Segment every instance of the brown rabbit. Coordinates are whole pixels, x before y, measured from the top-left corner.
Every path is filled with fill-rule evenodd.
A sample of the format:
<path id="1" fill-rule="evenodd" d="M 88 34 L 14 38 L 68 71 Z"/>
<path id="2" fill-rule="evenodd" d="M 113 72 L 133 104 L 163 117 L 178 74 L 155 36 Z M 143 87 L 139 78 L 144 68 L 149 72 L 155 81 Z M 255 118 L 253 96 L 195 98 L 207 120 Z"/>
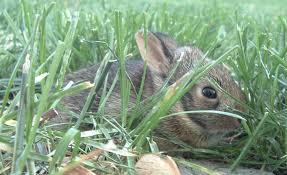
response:
<path id="1" fill-rule="evenodd" d="M 181 55 L 183 59 L 170 83 L 173 83 L 196 66 L 196 63 L 203 58 L 202 52 L 197 48 L 190 46 L 179 46 L 175 40 L 164 34 L 149 32 L 147 38 L 147 48 L 144 47 L 144 38 L 142 32 L 138 32 L 135 36 L 138 48 L 143 59 L 147 61 L 148 66 L 147 73 L 144 85 L 143 98 L 144 99 L 152 95 L 160 88 L 163 83 L 164 79 L 169 73 L 176 61 Z M 161 122 L 155 132 L 159 135 L 171 135 L 193 146 L 200 147 L 205 147 L 216 144 L 224 134 L 237 128 L 240 124 L 237 119 L 225 116 L 217 116 L 214 114 L 187 114 L 183 116 L 170 117 Z M 209 82 L 209 78 L 216 80 L 221 87 L 235 98 L 244 102 L 244 95 L 236 83 L 232 79 L 229 71 L 223 65 L 218 65 L 211 69 L 206 76 L 202 78 L 199 82 L 192 87 L 189 92 L 184 95 L 181 100 L 176 103 L 170 112 L 176 112 L 200 109 L 208 109 L 225 111 L 229 105 L 229 107 L 241 110 L 240 106 L 231 98 L 219 91 Z M 144 63 L 142 59 L 135 61 L 127 61 L 126 66 L 127 72 L 137 90 L 139 89 L 140 83 L 142 78 Z M 74 73 L 67 75 L 66 82 L 72 81 L 76 82 L 81 81 L 93 81 L 95 75 L 99 65 L 95 65 L 88 68 L 80 70 Z M 80 112 L 83 106 L 89 91 L 84 91 L 76 95 L 64 98 L 61 103 L 76 112 Z M 116 116 L 120 114 L 120 101 L 119 84 L 117 84 L 105 107 L 105 113 Z M 118 68 L 118 64 L 114 63 L 109 72 L 109 83 L 111 83 L 117 72 Z M 136 94 L 132 89 L 129 104 L 130 108 L 134 106 Z M 98 98 L 93 103 L 91 110 L 95 111 L 98 106 Z"/>

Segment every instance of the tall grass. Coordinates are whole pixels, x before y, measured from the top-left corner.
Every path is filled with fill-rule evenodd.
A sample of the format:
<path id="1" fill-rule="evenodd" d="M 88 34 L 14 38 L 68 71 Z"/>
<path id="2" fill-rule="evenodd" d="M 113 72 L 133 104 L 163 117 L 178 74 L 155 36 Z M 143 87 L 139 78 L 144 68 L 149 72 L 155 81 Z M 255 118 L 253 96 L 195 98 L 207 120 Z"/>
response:
<path id="1" fill-rule="evenodd" d="M 45 170 L 56 174 L 67 157 L 71 156 L 68 162 L 70 166 L 81 162 L 90 169 L 106 173 L 115 172 L 119 174 L 125 172 L 133 173 L 135 156 L 127 151 L 134 150 L 138 153 L 157 151 L 156 146 L 150 136 L 150 132 L 167 113 L 168 109 L 182 96 L 211 65 L 199 67 L 196 74 L 190 74 L 183 77 L 181 86 L 175 91 L 172 86 L 166 86 L 157 94 L 149 99 L 149 104 L 140 103 L 142 91 L 138 92 L 137 105 L 133 111 L 127 110 L 130 91 L 132 87 L 125 73 L 125 61 L 140 57 L 134 39 L 134 34 L 140 29 L 158 31 L 167 33 L 182 43 L 190 43 L 202 49 L 210 58 L 217 60 L 216 64 L 222 61 L 230 68 L 245 94 L 247 98 L 246 108 L 248 112 L 239 114 L 247 120 L 242 122 L 243 135 L 230 144 L 207 149 L 196 149 L 180 143 L 185 151 L 191 152 L 194 158 L 200 158 L 224 161 L 234 169 L 240 165 L 259 168 L 283 174 L 287 167 L 287 113 L 286 106 L 287 96 L 286 91 L 287 81 L 286 34 L 287 26 L 285 12 L 281 11 L 282 1 L 265 4 L 260 1 L 235 1 L 235 5 L 223 0 L 209 2 L 201 1 L 179 3 L 172 1 L 154 3 L 150 2 L 138 1 L 128 5 L 124 0 L 120 5 L 117 1 L 85 1 L 46 3 L 40 0 L 30 1 L 4 1 L 0 3 L 6 9 L 0 11 L 0 101 L 1 105 L 0 130 L 0 174 L 20 174 L 24 171 L 35 174 Z M 80 92 L 85 89 L 90 89 L 89 96 L 80 115 L 75 115 L 76 123 L 68 123 L 74 127 L 64 131 L 53 130 L 52 125 L 41 123 L 44 113 L 57 106 L 60 99 L 65 96 Z M 85 82 L 67 89 L 63 87 L 64 74 L 101 61 L 101 68 L 95 76 L 93 84 Z M 105 114 L 103 108 L 116 82 L 120 81 L 121 107 L 120 122 Z M 113 60 L 119 61 L 120 69 L 110 90 L 106 86 L 106 77 Z M 100 87 L 105 89 L 105 95 L 100 99 L 99 110 L 93 114 L 88 110 Z M 88 153 L 95 149 L 102 149 L 106 151 L 96 161 L 90 160 L 80 161 L 80 155 Z M 107 149 L 104 144 L 113 137 L 122 140 L 117 149 Z M 81 124 L 91 124 L 95 127 L 85 136 L 80 127 Z M 186 80 L 193 78 L 189 85 L 185 85 Z M 148 116 L 142 119 L 142 115 Z M 110 168 L 114 166 L 118 169 Z"/>

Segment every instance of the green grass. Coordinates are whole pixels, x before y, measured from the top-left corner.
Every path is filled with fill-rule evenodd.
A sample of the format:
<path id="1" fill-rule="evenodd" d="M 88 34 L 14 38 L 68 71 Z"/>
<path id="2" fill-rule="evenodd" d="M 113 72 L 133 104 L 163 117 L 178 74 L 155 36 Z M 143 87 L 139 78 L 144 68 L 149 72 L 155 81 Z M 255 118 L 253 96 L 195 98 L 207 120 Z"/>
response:
<path id="1" fill-rule="evenodd" d="M 92 170 L 111 172 L 112 168 L 103 168 L 111 163 L 118 168 L 116 172 L 120 174 L 124 172 L 132 173 L 135 159 L 127 150 L 134 148 L 135 153 L 157 151 L 156 147 L 150 139 L 148 131 L 156 126 L 162 116 L 164 116 L 173 103 L 181 97 L 187 89 L 183 82 L 177 93 L 170 88 L 164 87 L 161 91 L 151 98 L 145 107 L 146 111 L 156 106 L 142 121 L 143 112 L 136 109 L 128 116 L 127 108 L 130 84 L 125 74 L 124 60 L 140 56 L 133 36 L 140 28 L 167 33 L 183 44 L 191 43 L 203 50 L 211 58 L 228 65 L 247 97 L 246 107 L 249 111 L 241 116 L 248 120 L 242 124 L 243 135 L 231 144 L 207 149 L 195 149 L 183 144 L 183 149 L 191 152 L 194 158 L 212 159 L 228 163 L 233 169 L 240 165 L 259 168 L 283 174 L 287 167 L 287 110 L 286 106 L 287 96 L 287 53 L 286 38 L 287 22 L 286 13 L 283 9 L 286 3 L 280 0 L 272 1 L 236 1 L 232 3 L 226 0 L 182 2 L 171 1 L 160 1 L 154 2 L 138 1 L 131 3 L 127 1 L 79 1 L 47 2 L 39 0 L 25 1 L 16 1 L 2 0 L 0 4 L 1 8 L 0 13 L 0 122 L 0 174 L 19 174 L 23 171 L 35 174 L 42 168 L 57 173 L 63 160 L 69 153 L 73 162 L 79 161 L 79 154 L 85 154 L 96 148 L 100 148 L 106 151 L 97 161 L 84 161 L 85 166 Z M 43 113 L 58 105 L 59 99 L 88 88 L 92 89 L 88 99 L 74 127 L 65 132 L 52 130 L 49 124 L 43 125 L 40 120 Z M 100 105 L 104 105 L 112 89 L 106 89 L 106 73 L 114 59 L 119 59 L 121 70 L 118 75 L 121 91 L 121 122 L 115 121 L 104 114 L 103 107 L 93 114 L 89 112 L 90 104 L 100 87 L 104 87 L 106 95 L 100 99 Z M 66 73 L 100 62 L 103 59 L 101 66 L 102 71 L 95 76 L 95 86 L 84 83 L 63 91 L 63 80 Z M 92 123 L 95 127 L 95 133 L 91 136 L 81 138 L 79 126 L 84 123 Z M 102 144 L 115 137 L 123 141 L 116 150 L 108 150 Z M 202 73 L 186 76 L 184 80 L 193 79 L 195 84 L 197 78 L 212 65 L 206 65 L 198 69 Z M 133 118 L 130 122 L 126 116 Z M 88 113 L 92 117 L 85 117 Z M 170 99 L 172 93 L 176 94 Z M 137 99 L 140 99 L 140 92 Z M 133 125 L 142 122 L 137 126 Z"/>

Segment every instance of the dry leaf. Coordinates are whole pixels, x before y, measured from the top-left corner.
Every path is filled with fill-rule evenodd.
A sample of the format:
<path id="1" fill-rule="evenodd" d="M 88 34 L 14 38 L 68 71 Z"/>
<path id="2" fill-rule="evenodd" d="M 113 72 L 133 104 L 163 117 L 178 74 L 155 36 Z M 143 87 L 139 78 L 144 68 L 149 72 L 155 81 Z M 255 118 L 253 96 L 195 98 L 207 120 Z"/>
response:
<path id="1" fill-rule="evenodd" d="M 70 168 L 63 172 L 63 175 L 97 175 L 88 169 L 80 165 L 76 165 L 78 166 L 74 166 L 73 168 Z"/>
<path id="2" fill-rule="evenodd" d="M 179 169 L 178 168 L 176 164 L 171 157 L 167 156 L 163 156 L 155 154 L 146 154 L 139 159 L 135 166 L 136 168 L 136 173 L 139 175 L 180 175 Z"/>

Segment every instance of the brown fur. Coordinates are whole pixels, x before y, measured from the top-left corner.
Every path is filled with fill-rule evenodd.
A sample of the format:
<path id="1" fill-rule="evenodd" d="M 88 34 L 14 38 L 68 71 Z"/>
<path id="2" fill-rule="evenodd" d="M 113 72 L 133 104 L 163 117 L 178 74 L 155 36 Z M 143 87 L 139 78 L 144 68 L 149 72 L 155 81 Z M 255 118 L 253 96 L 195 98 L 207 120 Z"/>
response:
<path id="1" fill-rule="evenodd" d="M 202 59 L 203 55 L 201 51 L 195 47 L 189 46 L 180 47 L 173 39 L 164 34 L 158 33 L 148 33 L 147 42 L 147 48 L 144 48 L 144 41 L 142 32 L 137 32 L 136 39 L 142 58 L 147 61 L 148 65 L 146 80 L 144 86 L 143 99 L 152 95 L 160 88 L 163 82 L 163 77 L 166 77 L 178 58 L 183 54 L 183 60 L 170 83 L 174 82 L 196 66 L 198 61 Z M 233 130 L 239 126 L 238 120 L 225 116 L 218 116 L 210 114 L 205 114 L 187 115 L 176 116 L 168 118 L 161 122 L 156 131 L 159 135 L 171 135 L 193 146 L 204 147 L 212 145 L 218 142 L 223 135 L 228 132 Z M 204 77 L 195 85 L 191 89 L 171 110 L 171 112 L 178 112 L 186 110 L 206 109 L 219 110 L 225 111 L 227 106 L 241 110 L 240 106 L 234 100 L 217 90 L 217 99 L 210 99 L 202 95 L 202 87 L 214 87 L 207 79 L 212 78 L 216 80 L 224 90 L 240 101 L 244 101 L 244 95 L 236 83 L 232 79 L 228 70 L 223 65 L 218 65 L 211 69 L 208 73 L 206 77 Z M 139 88 L 143 72 L 143 60 L 136 61 L 127 61 L 126 66 L 127 72 L 136 88 Z M 80 81 L 93 81 L 95 75 L 99 65 L 95 65 L 71 74 L 67 75 L 66 82 L 71 81 L 77 82 Z M 88 93 L 88 90 L 73 96 L 64 98 L 62 104 L 79 113 L 83 106 Z M 109 99 L 105 108 L 106 113 L 117 116 L 120 112 L 120 101 L 119 84 L 117 83 L 113 93 Z M 109 74 L 109 84 L 111 84 L 119 66 L 115 63 L 111 68 Z M 129 107 L 133 107 L 135 100 L 135 94 L 132 90 L 131 94 Z M 98 106 L 98 99 L 96 99 L 91 110 L 96 110 Z M 160 147 L 165 147 L 163 143 Z"/>

